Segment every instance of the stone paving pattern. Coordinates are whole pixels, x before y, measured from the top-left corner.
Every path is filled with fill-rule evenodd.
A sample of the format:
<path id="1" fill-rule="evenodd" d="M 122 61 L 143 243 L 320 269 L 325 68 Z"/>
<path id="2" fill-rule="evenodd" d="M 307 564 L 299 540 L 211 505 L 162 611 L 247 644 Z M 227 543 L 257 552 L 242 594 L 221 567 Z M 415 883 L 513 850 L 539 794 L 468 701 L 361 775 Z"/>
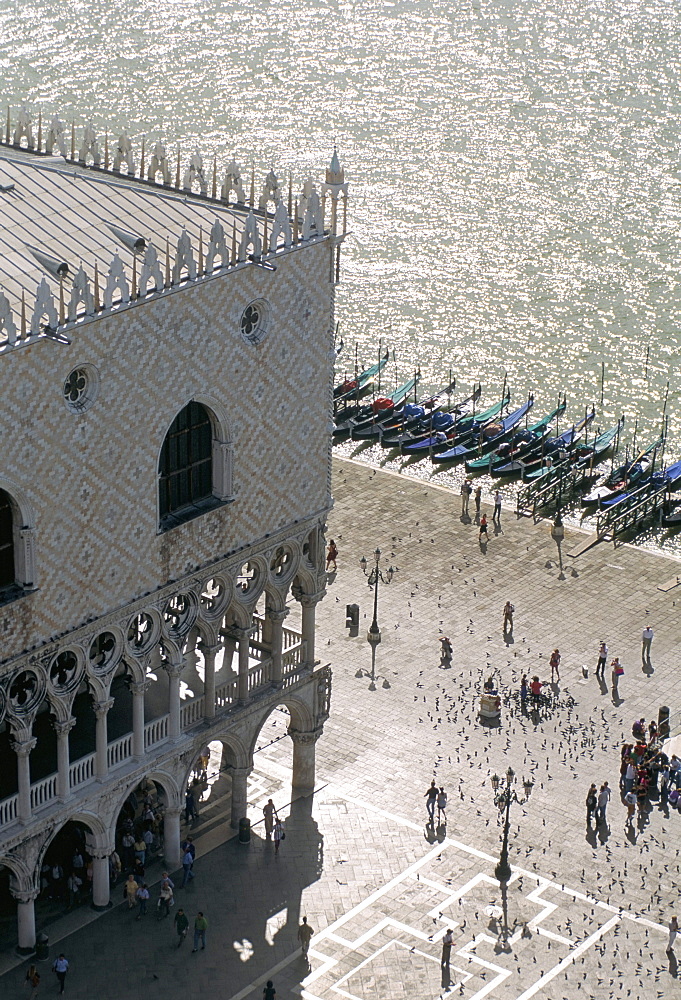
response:
<path id="1" fill-rule="evenodd" d="M 331 576 L 328 596 L 318 610 L 318 656 L 335 667 L 332 712 L 318 750 L 318 790 L 313 798 L 292 803 L 279 858 L 256 827 L 250 847 L 230 840 L 198 858 L 196 881 L 176 895 L 192 914 L 202 907 L 210 920 L 207 952 L 173 951 L 172 929 L 150 916 L 138 924 L 121 905 L 58 944 L 73 960 L 68 996 L 165 997 L 205 994 L 240 1000 L 258 999 L 269 972 L 280 997 L 423 1000 L 446 995 L 477 998 L 680 997 L 676 960 L 666 954 L 666 924 L 677 903 L 680 814 L 654 803 L 643 824 L 626 834 L 617 785 L 620 746 L 636 717 L 654 715 L 661 703 L 679 709 L 677 589 L 664 593 L 656 588 L 680 570 L 678 563 L 626 547 L 599 546 L 559 569 L 557 547 L 546 524 L 535 525 L 504 510 L 499 531 L 481 548 L 476 525 L 460 517 L 460 498 L 449 492 L 343 461 L 336 462 L 329 532 L 341 550 L 337 574 Z M 508 955 L 495 948 L 501 899 L 493 874 L 501 834 L 488 777 L 509 767 L 536 781 L 529 803 L 513 806 L 510 847 L 515 873 L 508 894 L 509 921 L 518 923 Z M 380 588 L 379 619 L 384 638 L 377 652 L 375 690 L 370 690 L 371 655 L 365 638 L 373 600 L 357 562 L 377 546 L 398 570 L 391 585 Z M 283 804 L 291 752 L 288 740 L 280 740 L 258 753 L 252 817 L 256 821 L 264 797 L 273 790 Z M 522 715 L 516 693 L 522 670 L 549 680 L 548 655 L 556 645 L 562 651 L 561 680 L 541 715 Z M 586 831 L 584 801 L 588 784 L 608 779 L 613 789 L 606 829 Z M 482 679 L 494 671 L 505 696 L 500 726 L 482 725 L 475 710 Z M 625 666 L 618 699 L 593 677 L 598 644 L 603 637 Z M 425 828 L 424 793 L 432 775 L 450 791 L 446 827 Z M 307 968 L 296 946 L 296 928 L 304 912 L 316 931 Z M 456 931 L 449 976 L 439 968 L 440 940 L 447 925 Z M 639 634 L 647 620 L 655 629 L 651 667 L 642 668 Z M 361 634 L 351 639 L 344 628 L 346 603 L 362 606 Z M 455 657 L 450 670 L 439 667 L 439 634 L 451 636 Z M 3 995 L 20 993 L 25 965 L 2 977 Z M 514 636 L 502 634 L 502 607 L 508 598 L 516 607 Z M 567 529 L 562 551 L 573 549 L 580 536 Z M 45 970 L 46 992 L 56 985 Z"/>

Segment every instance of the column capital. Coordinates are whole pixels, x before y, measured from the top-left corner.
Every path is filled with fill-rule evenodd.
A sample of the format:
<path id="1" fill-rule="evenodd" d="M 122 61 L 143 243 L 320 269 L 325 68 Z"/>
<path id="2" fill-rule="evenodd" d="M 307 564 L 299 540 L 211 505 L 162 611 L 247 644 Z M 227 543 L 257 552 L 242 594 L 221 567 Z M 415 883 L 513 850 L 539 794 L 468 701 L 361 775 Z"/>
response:
<path id="1" fill-rule="evenodd" d="M 109 846 L 98 846 L 90 845 L 86 840 L 86 849 L 88 854 L 93 858 L 103 860 L 108 859 L 113 852 L 114 848 Z"/>
<path id="2" fill-rule="evenodd" d="M 314 594 L 302 594 L 299 599 L 300 604 L 304 607 L 315 607 L 326 595 L 326 591 L 322 591 Z"/>
<path id="3" fill-rule="evenodd" d="M 204 656 L 216 655 L 224 647 L 219 643 L 214 645 L 210 645 L 203 642 L 199 642 L 199 648 Z"/>
<path id="4" fill-rule="evenodd" d="M 66 737 L 76 724 L 76 719 L 72 717 L 66 720 L 52 720 L 52 726 L 55 732 L 58 737 Z"/>
<path id="5" fill-rule="evenodd" d="M 151 680 L 145 680 L 143 681 L 134 681 L 130 683 L 130 688 L 131 692 L 135 695 L 144 695 L 151 685 Z"/>
<path id="6" fill-rule="evenodd" d="M 103 718 L 114 705 L 114 698 L 110 698 L 105 700 L 93 703 L 93 709 L 97 718 Z"/>
<path id="7" fill-rule="evenodd" d="M 252 764 L 244 767 L 228 767 L 227 774 L 231 777 L 242 778 L 250 776 L 254 768 Z"/>
<path id="8" fill-rule="evenodd" d="M 248 627 L 232 626 L 225 630 L 225 634 L 229 638 L 235 639 L 239 641 L 250 638 L 253 632 L 253 626 Z"/>
<path id="9" fill-rule="evenodd" d="M 179 678 L 185 665 L 184 662 L 176 663 L 169 662 L 164 665 L 164 669 L 167 673 L 170 678 Z"/>
<path id="10" fill-rule="evenodd" d="M 274 623 L 282 623 L 290 613 L 290 609 L 286 608 L 282 610 L 276 610 L 266 609 L 266 616 L 268 620 Z"/>
<path id="11" fill-rule="evenodd" d="M 34 901 L 38 896 L 40 892 L 40 889 L 35 887 L 25 888 L 13 888 L 10 883 L 10 892 L 12 896 L 17 902 L 24 903 L 28 903 Z"/>
<path id="12" fill-rule="evenodd" d="M 12 747 L 16 754 L 20 757 L 28 756 L 35 747 L 37 743 L 37 737 L 32 737 L 23 741 L 13 737 L 12 743 Z"/>
<path id="13" fill-rule="evenodd" d="M 308 746 L 316 743 L 323 733 L 323 728 L 321 728 L 309 732 L 305 732 L 289 729 L 288 734 L 294 744 L 301 746 Z"/>

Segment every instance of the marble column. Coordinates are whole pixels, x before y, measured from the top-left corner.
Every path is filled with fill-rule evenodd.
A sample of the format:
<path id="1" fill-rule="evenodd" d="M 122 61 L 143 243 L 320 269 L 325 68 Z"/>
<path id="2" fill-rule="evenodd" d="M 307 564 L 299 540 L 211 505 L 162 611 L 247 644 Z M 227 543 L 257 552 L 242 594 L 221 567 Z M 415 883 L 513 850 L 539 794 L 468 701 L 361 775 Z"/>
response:
<path id="1" fill-rule="evenodd" d="M 313 793 L 315 785 L 315 749 L 316 743 L 323 730 L 319 729 L 309 732 L 301 732 L 293 730 L 288 731 L 293 743 L 293 751 L 292 786 L 293 792 L 305 796 Z"/>
<path id="2" fill-rule="evenodd" d="M 249 658 L 249 649 L 250 629 L 241 629 L 232 630 L 238 641 L 238 699 L 242 704 L 246 704 L 249 699 L 248 684 Z"/>
<path id="3" fill-rule="evenodd" d="M 231 828 L 237 828 L 240 819 L 246 817 L 247 813 L 247 780 L 252 770 L 252 767 L 243 767 L 241 768 L 232 768 L 229 772 L 232 781 L 231 804 Z"/>
<path id="4" fill-rule="evenodd" d="M 65 721 L 54 720 L 52 724 L 57 737 L 57 796 L 60 802 L 65 802 L 70 796 L 70 767 L 69 734 L 76 722 L 76 718 L 71 718 Z"/>
<path id="5" fill-rule="evenodd" d="M 176 870 L 181 866 L 180 847 L 180 809 L 167 807 L 165 811 L 164 816 L 164 855 L 166 867 L 170 871 Z"/>
<path id="6" fill-rule="evenodd" d="M 93 871 L 92 894 L 92 909 L 97 910 L 103 910 L 111 907 L 110 892 L 110 879 L 109 856 L 111 851 L 99 848 L 88 847 L 87 849 L 92 858 Z"/>
<path id="7" fill-rule="evenodd" d="M 183 663 L 167 663 L 165 667 L 169 680 L 169 736 L 171 740 L 177 740 L 180 735 L 180 677 L 183 667 Z"/>
<path id="8" fill-rule="evenodd" d="M 94 702 L 93 707 L 96 718 L 96 746 L 95 777 L 98 782 L 104 782 L 108 776 L 108 741 L 107 720 L 108 712 L 114 703 L 114 699 L 111 698 L 101 702 Z"/>
<path id="9" fill-rule="evenodd" d="M 35 949 L 36 939 L 35 916 L 35 908 L 34 903 L 40 890 L 34 888 L 21 890 L 11 888 L 10 892 L 17 902 L 17 922 L 18 940 L 17 953 L 24 955 L 32 954 Z"/>
<path id="10" fill-rule="evenodd" d="M 204 658 L 204 714 L 206 719 L 211 721 L 215 716 L 215 666 L 216 656 L 222 647 L 218 644 L 212 646 L 201 643 L 200 647 Z"/>
<path id="11" fill-rule="evenodd" d="M 314 666 L 315 658 L 315 628 L 316 606 L 325 595 L 323 592 L 315 595 L 307 595 L 303 594 L 300 599 L 302 611 L 302 640 L 304 645 L 303 654 L 303 662 L 310 667 Z"/>
<path id="12" fill-rule="evenodd" d="M 269 679 L 274 687 L 281 687 L 283 680 L 283 623 L 289 613 L 288 608 L 280 611 L 268 610 L 266 613 L 270 628 L 270 651 L 271 663 Z"/>
<path id="13" fill-rule="evenodd" d="M 31 783 L 30 774 L 30 754 L 38 740 L 34 737 L 22 740 L 15 738 L 13 742 L 13 748 L 17 756 L 18 798 L 18 818 L 21 824 L 26 824 L 30 821 L 32 814 L 30 787 Z"/>
<path id="14" fill-rule="evenodd" d="M 144 681 L 140 682 L 132 682 L 130 686 L 133 698 L 132 710 L 133 724 L 132 753 L 135 758 L 139 760 L 143 758 L 145 750 L 144 744 L 145 708 L 145 694 L 150 685 L 150 681 Z"/>

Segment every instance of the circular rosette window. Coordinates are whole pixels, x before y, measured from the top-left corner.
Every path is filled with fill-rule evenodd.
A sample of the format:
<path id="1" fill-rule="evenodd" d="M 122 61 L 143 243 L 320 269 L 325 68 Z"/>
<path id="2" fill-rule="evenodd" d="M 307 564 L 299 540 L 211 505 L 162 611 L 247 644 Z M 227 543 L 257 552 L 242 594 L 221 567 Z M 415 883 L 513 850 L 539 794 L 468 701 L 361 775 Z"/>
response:
<path id="1" fill-rule="evenodd" d="M 202 589 L 200 597 L 200 601 L 202 616 L 207 619 L 215 618 L 220 616 L 227 606 L 229 595 L 229 589 L 224 580 L 216 577 L 206 581 Z"/>
<path id="2" fill-rule="evenodd" d="M 44 679 L 35 671 L 31 669 L 19 671 L 10 681 L 8 703 L 11 710 L 16 716 L 29 714 L 41 701 L 44 690 Z"/>
<path id="3" fill-rule="evenodd" d="M 269 330 L 270 309 L 268 303 L 263 299 L 257 299 L 248 304 L 241 315 L 240 324 L 240 332 L 243 339 L 249 344 L 258 345 L 264 340 Z"/>
<path id="4" fill-rule="evenodd" d="M 68 694 L 77 688 L 80 682 L 81 674 L 80 666 L 77 654 L 72 650 L 64 650 L 55 656 L 50 665 L 49 672 L 49 682 L 54 691 L 59 695 Z"/>
<path id="5" fill-rule="evenodd" d="M 158 641 L 159 633 L 152 615 L 146 612 L 140 612 L 131 621 L 128 627 L 126 638 L 128 649 L 136 656 L 142 655 L 150 650 L 153 645 Z"/>
<path id="6" fill-rule="evenodd" d="M 293 554 L 289 548 L 285 546 L 281 546 L 276 549 L 270 563 L 270 573 L 273 578 L 278 581 L 282 581 L 288 579 L 292 574 L 295 568 Z"/>
<path id="7" fill-rule="evenodd" d="M 196 619 L 197 615 L 197 608 L 191 594 L 181 594 L 175 596 L 168 601 L 163 610 L 163 617 L 165 630 L 168 636 L 173 639 L 179 639 L 186 635 Z"/>
<path id="8" fill-rule="evenodd" d="M 91 407 L 97 399 L 100 381 L 97 369 L 92 364 L 84 364 L 72 370 L 64 381 L 63 390 L 63 398 L 67 409 L 74 413 L 82 413 Z"/>
<path id="9" fill-rule="evenodd" d="M 258 592 L 260 583 L 261 573 L 259 566 L 256 563 L 248 561 L 242 565 L 237 575 L 235 592 L 237 597 L 247 601 L 253 598 Z"/>
<path id="10" fill-rule="evenodd" d="M 89 649 L 88 656 L 90 665 L 94 672 L 101 674 L 106 674 L 114 665 L 116 661 L 116 650 L 117 644 L 115 635 L 111 632 L 105 631 L 96 636 L 92 642 Z"/>

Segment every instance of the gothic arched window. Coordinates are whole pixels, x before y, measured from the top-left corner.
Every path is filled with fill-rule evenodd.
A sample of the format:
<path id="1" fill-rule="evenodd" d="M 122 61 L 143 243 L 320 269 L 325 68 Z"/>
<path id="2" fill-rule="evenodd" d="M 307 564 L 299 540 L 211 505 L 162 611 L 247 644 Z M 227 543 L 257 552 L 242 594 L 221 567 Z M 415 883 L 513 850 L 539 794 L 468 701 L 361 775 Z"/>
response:
<path id="1" fill-rule="evenodd" d="M 13 512 L 10 497 L 4 490 L 0 490 L 0 588 L 5 588 L 14 585 L 16 577 L 15 569 Z"/>
<path id="2" fill-rule="evenodd" d="M 192 401 L 179 412 L 169 429 L 162 447 L 159 465 L 159 507 L 161 520 L 212 496 L 213 479 L 212 472 L 212 457 L 213 437 L 211 420 L 208 412 L 202 404 Z"/>

